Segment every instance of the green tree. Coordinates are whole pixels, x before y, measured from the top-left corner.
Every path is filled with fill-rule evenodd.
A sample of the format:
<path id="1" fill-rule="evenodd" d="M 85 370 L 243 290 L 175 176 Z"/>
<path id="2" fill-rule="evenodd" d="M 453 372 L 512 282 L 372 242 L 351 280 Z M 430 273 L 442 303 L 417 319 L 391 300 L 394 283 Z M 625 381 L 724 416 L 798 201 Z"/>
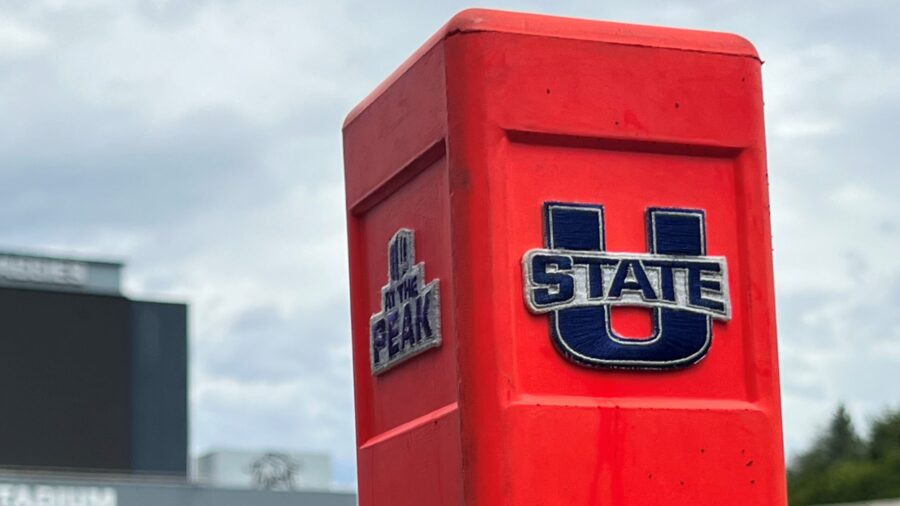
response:
<path id="1" fill-rule="evenodd" d="M 900 409 L 894 411 L 888 410 L 873 422 L 869 445 L 869 450 L 871 458 L 877 460 L 886 458 L 900 450 Z"/>
<path id="2" fill-rule="evenodd" d="M 838 462 L 862 458 L 866 451 L 866 445 L 857 433 L 850 415 L 843 404 L 840 404 L 834 413 L 826 429 L 814 442 L 811 448 L 797 457 L 796 468 L 797 473 L 804 475 L 815 473 L 821 473 Z"/>
<path id="3" fill-rule="evenodd" d="M 809 449 L 795 459 L 788 471 L 789 503 L 796 506 L 867 500 L 900 497 L 900 411 L 887 411 L 872 424 L 868 440 L 860 438 L 846 409 L 841 405 L 837 409 L 826 427 Z"/>

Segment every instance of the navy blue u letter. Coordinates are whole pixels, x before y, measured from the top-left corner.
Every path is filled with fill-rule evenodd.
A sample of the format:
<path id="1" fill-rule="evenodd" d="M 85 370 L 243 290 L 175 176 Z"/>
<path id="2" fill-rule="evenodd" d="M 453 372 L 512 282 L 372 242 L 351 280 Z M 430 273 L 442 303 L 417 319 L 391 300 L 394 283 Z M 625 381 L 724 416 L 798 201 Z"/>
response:
<path id="1" fill-rule="evenodd" d="M 654 308 L 654 333 L 649 340 L 629 340 L 617 335 L 610 324 L 610 306 L 584 306 L 552 311 L 550 317 L 553 340 L 558 349 L 570 360 L 583 365 L 598 367 L 661 369 L 681 367 L 698 362 L 705 356 L 711 343 L 712 323 L 710 316 L 677 309 Z M 604 211 L 602 206 L 567 203 L 545 203 L 544 210 L 546 248 L 585 251 L 605 251 L 605 232 Z M 683 209 L 652 208 L 647 210 L 646 223 L 650 253 L 678 255 L 705 255 L 705 219 L 703 211 Z"/>

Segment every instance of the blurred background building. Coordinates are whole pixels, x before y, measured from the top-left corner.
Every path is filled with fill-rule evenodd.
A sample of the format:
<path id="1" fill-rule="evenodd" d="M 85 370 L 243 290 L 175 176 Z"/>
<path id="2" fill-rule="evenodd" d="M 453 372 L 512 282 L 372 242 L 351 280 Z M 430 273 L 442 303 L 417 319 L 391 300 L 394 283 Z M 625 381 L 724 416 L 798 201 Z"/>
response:
<path id="1" fill-rule="evenodd" d="M 304 453 L 290 453 L 274 451 L 260 452 L 232 450 L 212 452 L 204 455 L 197 460 L 197 481 L 210 486 L 247 489 L 291 490 L 298 489 L 307 489 L 324 490 L 328 489 L 332 481 L 330 457 L 326 454 Z"/>
<path id="2" fill-rule="evenodd" d="M 298 453 L 226 451 L 207 454 L 198 460 L 196 478 L 189 473 L 188 436 L 188 305 L 181 303 L 141 301 L 125 297 L 120 290 L 123 263 L 47 256 L 0 252 L 0 380 L 0 504 L 21 506 L 270 505 L 349 506 L 355 504 L 355 494 L 330 490 L 331 473 L 328 455 Z"/>

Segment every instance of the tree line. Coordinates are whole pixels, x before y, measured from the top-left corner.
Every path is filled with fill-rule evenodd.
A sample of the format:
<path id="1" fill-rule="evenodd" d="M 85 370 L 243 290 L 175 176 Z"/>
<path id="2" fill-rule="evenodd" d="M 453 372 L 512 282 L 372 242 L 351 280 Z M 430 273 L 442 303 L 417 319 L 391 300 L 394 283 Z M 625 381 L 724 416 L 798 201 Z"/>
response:
<path id="1" fill-rule="evenodd" d="M 791 506 L 797 506 L 849 502 L 900 497 L 900 409 L 886 411 L 874 421 L 868 433 L 862 436 L 857 431 L 850 415 L 841 404 L 808 449 L 794 458 L 788 468 L 789 502 Z"/>

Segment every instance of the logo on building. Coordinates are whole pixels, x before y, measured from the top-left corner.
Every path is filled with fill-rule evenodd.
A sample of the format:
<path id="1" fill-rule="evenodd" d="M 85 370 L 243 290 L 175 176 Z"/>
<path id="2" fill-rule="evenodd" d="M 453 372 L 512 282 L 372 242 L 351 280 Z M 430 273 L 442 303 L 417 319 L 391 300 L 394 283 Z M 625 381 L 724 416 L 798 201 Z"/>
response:
<path id="1" fill-rule="evenodd" d="M 370 320 L 371 361 L 373 374 L 379 374 L 408 359 L 426 350 L 441 346 L 441 329 L 439 283 L 436 279 L 425 285 L 425 272 L 424 263 L 416 263 L 414 230 L 400 229 L 388 243 L 388 283 L 381 290 L 381 311 L 372 315 Z"/>
<path id="2" fill-rule="evenodd" d="M 583 365 L 601 367 L 652 369 L 666 369 L 694 364 L 704 358 L 711 344 L 714 320 L 728 321 L 732 317 L 725 257 L 707 256 L 705 214 L 702 210 L 662 208 L 649 208 L 645 214 L 649 253 L 612 253 L 606 251 L 604 208 L 600 205 L 548 202 L 544 207 L 545 249 L 528 250 L 523 259 L 526 305 L 534 314 L 549 314 L 553 341 L 562 354 L 570 360 Z M 653 332 L 648 339 L 634 339 L 618 335 L 611 325 L 611 311 L 616 305 L 652 308 Z"/>
<path id="3" fill-rule="evenodd" d="M 301 465 L 287 454 L 270 452 L 263 455 L 251 463 L 248 470 L 253 479 L 253 487 L 262 490 L 270 490 L 293 491 L 296 487 L 296 477 Z"/>

